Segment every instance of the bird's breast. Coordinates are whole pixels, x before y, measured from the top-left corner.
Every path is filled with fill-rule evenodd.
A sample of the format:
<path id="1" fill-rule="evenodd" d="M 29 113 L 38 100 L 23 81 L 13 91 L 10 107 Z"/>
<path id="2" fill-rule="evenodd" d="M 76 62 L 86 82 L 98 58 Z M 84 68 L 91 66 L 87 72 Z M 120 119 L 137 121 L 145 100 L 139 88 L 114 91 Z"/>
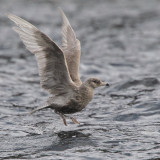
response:
<path id="1" fill-rule="evenodd" d="M 80 96 L 77 97 L 79 97 L 79 101 L 82 107 L 84 108 L 92 99 L 94 95 L 94 93 L 92 89 L 85 87 L 84 87 L 80 89 Z"/>
<path id="2" fill-rule="evenodd" d="M 68 104 L 62 107 L 56 108 L 56 111 L 60 112 L 64 114 L 69 114 L 78 112 L 85 108 L 88 103 L 90 102 L 93 97 L 94 93 L 92 92 L 94 91 L 88 88 L 83 87 L 83 90 L 81 87 L 80 89 L 75 97 L 75 98 L 72 99 L 67 103 Z"/>

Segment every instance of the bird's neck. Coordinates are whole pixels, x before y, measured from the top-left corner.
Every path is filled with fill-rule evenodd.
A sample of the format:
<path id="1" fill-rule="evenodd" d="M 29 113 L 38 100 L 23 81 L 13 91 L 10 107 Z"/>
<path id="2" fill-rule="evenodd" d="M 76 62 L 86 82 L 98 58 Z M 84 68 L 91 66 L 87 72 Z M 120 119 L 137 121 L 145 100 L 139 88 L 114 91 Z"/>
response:
<path id="1" fill-rule="evenodd" d="M 93 88 L 88 86 L 84 83 L 80 86 L 79 90 L 81 97 L 83 101 L 84 105 L 86 105 L 90 102 L 94 95 L 94 89 Z"/>

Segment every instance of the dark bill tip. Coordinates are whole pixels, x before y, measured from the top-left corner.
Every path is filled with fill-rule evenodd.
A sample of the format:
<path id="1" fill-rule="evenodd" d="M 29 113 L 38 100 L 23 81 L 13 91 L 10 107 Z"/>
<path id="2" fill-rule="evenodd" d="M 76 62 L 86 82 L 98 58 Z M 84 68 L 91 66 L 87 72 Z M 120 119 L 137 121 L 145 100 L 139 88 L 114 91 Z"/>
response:
<path id="1" fill-rule="evenodd" d="M 106 82 L 106 86 L 109 86 L 108 82 L 107 84 Z"/>

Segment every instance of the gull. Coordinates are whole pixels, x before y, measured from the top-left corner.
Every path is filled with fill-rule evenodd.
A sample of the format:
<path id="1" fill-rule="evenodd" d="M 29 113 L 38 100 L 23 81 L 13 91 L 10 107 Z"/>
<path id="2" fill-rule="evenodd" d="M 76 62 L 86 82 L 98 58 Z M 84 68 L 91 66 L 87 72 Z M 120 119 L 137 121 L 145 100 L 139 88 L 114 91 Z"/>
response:
<path id="1" fill-rule="evenodd" d="M 94 89 L 101 86 L 109 86 L 109 83 L 104 82 L 97 78 L 90 78 L 82 83 L 79 73 L 79 68 L 81 52 L 81 48 L 80 41 L 76 37 L 75 33 L 62 9 L 59 8 L 63 20 L 62 31 L 62 46 L 61 48 L 53 41 L 46 35 L 38 29 L 33 25 L 21 18 L 17 16 L 12 14 L 8 14 L 8 18 L 14 22 L 17 26 L 12 29 L 18 33 L 20 37 L 27 49 L 35 55 L 38 64 L 40 80 L 41 87 L 49 92 L 51 96 L 47 100 L 45 104 L 33 110 L 31 114 L 42 109 L 49 108 L 54 109 L 55 113 L 59 114 L 63 121 L 64 125 L 67 125 L 66 118 L 70 118 L 75 124 L 81 124 L 74 118 L 65 114 L 72 114 L 80 111 L 85 108 L 92 99 L 94 95 Z"/>

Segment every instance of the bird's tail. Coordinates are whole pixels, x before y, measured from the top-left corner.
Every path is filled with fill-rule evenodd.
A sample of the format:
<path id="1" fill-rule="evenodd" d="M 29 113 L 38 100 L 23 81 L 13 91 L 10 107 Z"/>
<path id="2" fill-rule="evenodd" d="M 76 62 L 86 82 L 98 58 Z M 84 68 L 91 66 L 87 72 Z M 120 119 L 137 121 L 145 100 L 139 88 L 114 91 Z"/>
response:
<path id="1" fill-rule="evenodd" d="M 30 114 L 36 113 L 35 112 L 46 108 L 50 108 L 51 107 L 47 105 L 43 105 L 43 106 L 38 107 L 30 112 Z"/>

